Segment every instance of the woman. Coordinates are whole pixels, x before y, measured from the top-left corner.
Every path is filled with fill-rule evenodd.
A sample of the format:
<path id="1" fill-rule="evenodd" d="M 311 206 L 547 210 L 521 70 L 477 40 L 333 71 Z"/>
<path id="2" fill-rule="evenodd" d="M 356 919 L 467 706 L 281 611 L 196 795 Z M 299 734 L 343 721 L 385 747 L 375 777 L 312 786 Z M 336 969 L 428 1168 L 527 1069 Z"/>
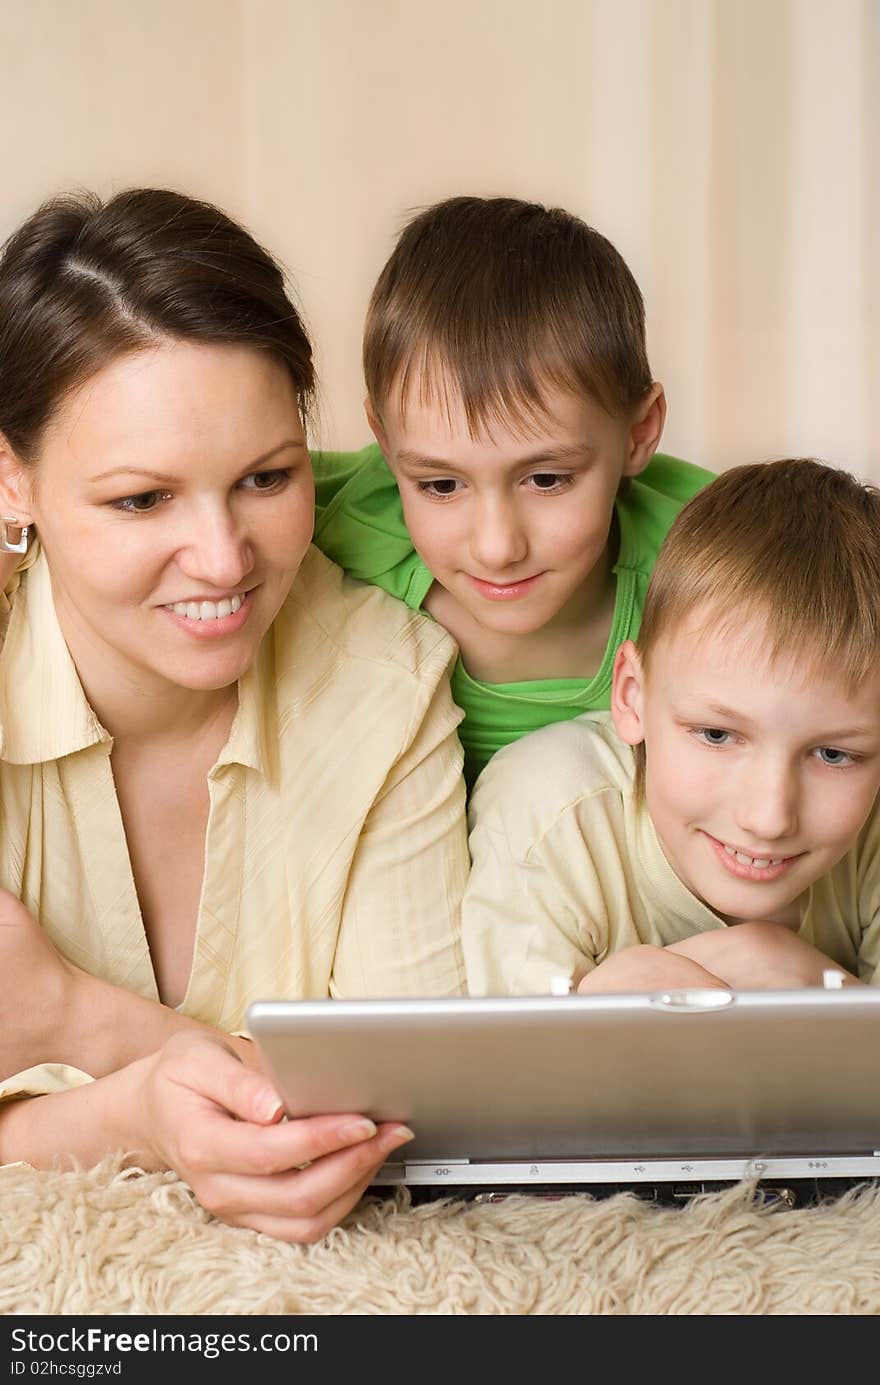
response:
<path id="1" fill-rule="evenodd" d="M 447 678 L 455 648 L 443 631 L 372 588 L 358 586 L 312 548 L 313 485 L 304 428 L 314 384 L 310 345 L 277 266 L 246 232 L 215 208 L 164 190 L 134 190 L 103 204 L 91 197 L 60 199 L 41 207 L 7 243 L 0 264 L 0 537 L 8 550 L 29 549 L 6 594 L 0 667 L 0 884 L 9 891 L 0 922 L 9 945 L 5 1003 L 0 1159 L 47 1165 L 63 1153 L 88 1161 L 122 1148 L 142 1167 L 176 1169 L 215 1215 L 290 1240 L 315 1240 L 350 1210 L 380 1165 L 412 1132 L 347 1115 L 282 1122 L 279 1099 L 265 1077 L 241 1060 L 248 1044 L 220 1036 L 242 1030 L 247 1003 L 259 997 L 461 992 L 458 907 L 467 865 L 460 754 Z"/>

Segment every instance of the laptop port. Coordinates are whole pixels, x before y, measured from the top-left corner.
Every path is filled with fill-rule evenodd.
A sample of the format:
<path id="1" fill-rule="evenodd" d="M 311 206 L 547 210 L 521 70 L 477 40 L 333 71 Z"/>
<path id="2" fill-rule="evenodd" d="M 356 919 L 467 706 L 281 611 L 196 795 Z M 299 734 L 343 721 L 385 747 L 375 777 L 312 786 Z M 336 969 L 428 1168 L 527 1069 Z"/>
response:
<path id="1" fill-rule="evenodd" d="M 763 1206 L 780 1205 L 792 1208 L 798 1204 L 798 1194 L 793 1188 L 786 1186 L 771 1186 L 759 1184 L 755 1189 L 754 1201 Z"/>

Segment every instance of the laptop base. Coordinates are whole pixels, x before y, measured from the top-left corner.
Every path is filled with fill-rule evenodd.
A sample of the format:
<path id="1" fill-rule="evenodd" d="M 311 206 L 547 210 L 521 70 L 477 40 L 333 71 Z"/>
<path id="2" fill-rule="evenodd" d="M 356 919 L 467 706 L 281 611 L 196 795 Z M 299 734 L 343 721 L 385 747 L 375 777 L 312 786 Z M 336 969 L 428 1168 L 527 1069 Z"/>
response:
<path id="1" fill-rule="evenodd" d="M 651 1202 L 678 1206 L 695 1196 L 731 1188 L 743 1180 L 754 1180 L 754 1198 L 759 1205 L 805 1206 L 831 1200 L 854 1188 L 880 1183 L 880 1153 L 867 1156 L 797 1157 L 754 1159 L 712 1159 L 620 1161 L 543 1161 L 537 1165 L 517 1162 L 423 1161 L 384 1165 L 369 1189 L 374 1193 L 392 1192 L 397 1187 L 406 1185 L 414 1202 L 453 1198 L 482 1203 L 498 1203 L 517 1193 L 553 1201 L 580 1193 L 601 1199 L 627 1190 Z"/>
<path id="2" fill-rule="evenodd" d="M 646 1183 L 553 1186 L 511 1185 L 490 1190 L 481 1185 L 446 1187 L 415 1185 L 408 1188 L 414 1205 L 435 1201 L 456 1200 L 477 1204 L 500 1204 L 516 1194 L 547 1201 L 560 1201 L 580 1194 L 597 1200 L 628 1192 L 647 1202 L 663 1206 L 682 1206 L 696 1196 L 723 1191 L 737 1185 L 723 1182 L 701 1183 L 651 1184 Z M 845 1193 L 860 1187 L 876 1186 L 877 1180 L 806 1180 L 791 1180 L 786 1184 L 758 1182 L 753 1190 L 753 1201 L 756 1206 L 806 1207 L 834 1201 Z M 393 1196 L 394 1185 L 372 1185 L 369 1190 L 370 1195 Z"/>

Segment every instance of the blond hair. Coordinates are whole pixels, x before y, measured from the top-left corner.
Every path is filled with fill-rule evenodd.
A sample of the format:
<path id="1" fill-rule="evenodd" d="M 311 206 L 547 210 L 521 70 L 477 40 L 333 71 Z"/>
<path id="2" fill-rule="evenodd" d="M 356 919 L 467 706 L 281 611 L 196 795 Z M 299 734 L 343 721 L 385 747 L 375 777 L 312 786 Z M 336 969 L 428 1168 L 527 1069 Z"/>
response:
<path id="1" fill-rule="evenodd" d="M 653 384 L 646 352 L 644 306 L 640 291 L 624 260 L 610 242 L 569 212 L 510 198 L 453 197 L 427 208 L 406 225 L 373 290 L 366 317 L 363 346 L 364 383 L 378 416 L 393 394 L 402 407 L 411 383 L 418 377 L 421 401 L 450 411 L 453 400 L 461 403 L 472 435 L 500 420 L 527 426 L 546 415 L 543 396 L 551 385 L 589 396 L 616 417 L 631 413 Z"/>
<path id="2" fill-rule="evenodd" d="M 845 472 L 812 459 L 786 459 L 733 468 L 696 494 L 680 512 L 661 549 L 648 588 L 637 644 L 643 665 L 649 662 L 654 646 L 699 605 L 722 605 L 736 623 L 760 615 L 766 624 L 767 656 L 811 657 L 835 669 L 847 684 L 857 685 L 880 664 L 880 489 Z"/>

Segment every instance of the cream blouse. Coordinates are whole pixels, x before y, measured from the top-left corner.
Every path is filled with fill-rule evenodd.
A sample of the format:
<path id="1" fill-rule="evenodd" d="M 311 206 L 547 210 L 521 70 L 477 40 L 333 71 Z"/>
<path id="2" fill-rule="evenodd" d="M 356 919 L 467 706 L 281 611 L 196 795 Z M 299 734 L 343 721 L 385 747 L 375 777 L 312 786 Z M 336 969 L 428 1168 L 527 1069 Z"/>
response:
<path id="1" fill-rule="evenodd" d="M 356 582 L 311 547 L 284 605 L 239 686 L 239 707 L 226 745 L 209 774 L 210 807 L 191 976 L 181 1012 L 228 1031 L 243 1031 L 246 1007 L 256 998 L 460 994 L 464 985 L 458 911 L 468 868 L 461 752 L 455 729 L 462 715 L 451 701 L 448 678 L 456 647 L 442 628 L 375 587 Z M 36 552 L 2 599 L 0 626 L 7 625 L 0 661 L 0 884 L 20 898 L 62 953 L 80 967 L 149 998 L 159 999 L 110 766 L 113 741 L 89 707 L 57 621 L 46 558 Z M 0 1097 L 78 1085 L 85 1075 L 55 1064 L 0 1082 Z"/>

